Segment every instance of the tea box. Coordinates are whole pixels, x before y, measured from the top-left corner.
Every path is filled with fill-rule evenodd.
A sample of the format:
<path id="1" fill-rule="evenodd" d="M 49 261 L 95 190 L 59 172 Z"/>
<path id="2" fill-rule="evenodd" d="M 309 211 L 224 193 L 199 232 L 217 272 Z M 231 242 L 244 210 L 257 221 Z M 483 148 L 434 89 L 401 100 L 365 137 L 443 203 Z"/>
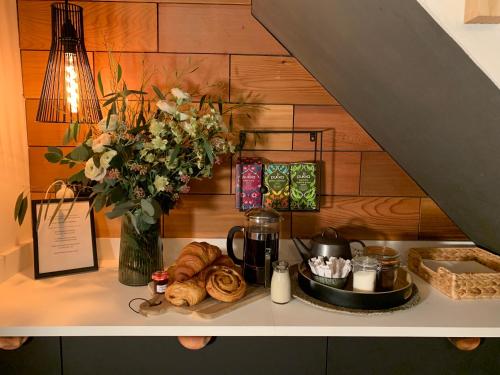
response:
<path id="1" fill-rule="evenodd" d="M 316 163 L 294 163 L 290 165 L 290 208 L 293 210 L 316 210 L 317 204 L 316 171 L 317 167 Z"/>
<path id="2" fill-rule="evenodd" d="M 236 208 L 243 210 L 262 206 L 262 195 L 261 191 L 262 185 L 262 173 L 263 165 L 261 159 L 257 158 L 241 158 L 237 160 L 236 169 Z"/>
<path id="3" fill-rule="evenodd" d="M 264 184 L 266 191 L 263 197 L 263 205 L 266 207 L 271 207 L 277 209 L 289 209 L 289 204 L 290 186 L 289 165 L 281 163 L 271 163 L 265 165 L 264 172 Z"/>

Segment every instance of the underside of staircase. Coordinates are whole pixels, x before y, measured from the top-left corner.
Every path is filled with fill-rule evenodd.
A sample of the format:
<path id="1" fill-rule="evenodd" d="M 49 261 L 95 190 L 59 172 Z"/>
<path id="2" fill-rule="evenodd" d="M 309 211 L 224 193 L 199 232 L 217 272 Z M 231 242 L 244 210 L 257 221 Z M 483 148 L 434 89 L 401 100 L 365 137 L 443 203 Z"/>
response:
<path id="1" fill-rule="evenodd" d="M 446 213 L 472 241 L 479 246 L 500 254 L 500 91 L 481 70 L 415 0 L 252 0 L 252 13 L 309 71 Z"/>

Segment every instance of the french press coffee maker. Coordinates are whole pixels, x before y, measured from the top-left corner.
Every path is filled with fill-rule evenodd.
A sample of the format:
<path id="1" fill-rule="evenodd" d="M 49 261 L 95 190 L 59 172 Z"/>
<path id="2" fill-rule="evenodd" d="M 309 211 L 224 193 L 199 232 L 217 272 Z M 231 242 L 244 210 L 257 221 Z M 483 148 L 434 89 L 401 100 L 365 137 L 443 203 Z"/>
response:
<path id="1" fill-rule="evenodd" d="M 249 210 L 245 213 L 246 221 L 244 226 L 236 226 L 230 229 L 227 239 L 227 250 L 228 254 L 236 264 L 242 265 L 244 273 L 245 280 L 251 283 L 262 284 L 269 288 L 270 284 L 272 271 L 272 263 L 278 260 L 279 254 L 279 241 L 280 223 L 282 219 L 281 215 L 275 210 L 271 208 L 254 208 Z M 234 255 L 233 246 L 234 235 L 239 232 L 243 232 L 244 238 L 243 259 L 239 259 Z"/>

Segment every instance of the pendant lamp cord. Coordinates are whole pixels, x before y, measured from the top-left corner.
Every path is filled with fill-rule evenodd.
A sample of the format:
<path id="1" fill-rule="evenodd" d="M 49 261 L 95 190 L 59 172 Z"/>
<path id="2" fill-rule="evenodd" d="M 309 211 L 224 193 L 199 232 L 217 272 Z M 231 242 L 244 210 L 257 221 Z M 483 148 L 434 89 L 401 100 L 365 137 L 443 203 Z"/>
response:
<path id="1" fill-rule="evenodd" d="M 69 14 L 69 0 L 65 0 L 65 23 L 68 22 Z"/>

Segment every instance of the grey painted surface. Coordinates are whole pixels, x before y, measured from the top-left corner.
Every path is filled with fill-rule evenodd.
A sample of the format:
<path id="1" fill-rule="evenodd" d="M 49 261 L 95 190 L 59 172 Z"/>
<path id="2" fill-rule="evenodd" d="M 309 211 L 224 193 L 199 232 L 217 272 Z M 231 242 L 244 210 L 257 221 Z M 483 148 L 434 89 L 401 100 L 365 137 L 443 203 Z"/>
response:
<path id="1" fill-rule="evenodd" d="M 416 181 L 422 188 L 478 246 L 500 253 L 500 91 L 439 26 L 415 0 L 252 0 L 253 15 L 283 43 L 286 48 L 300 61 L 376 140 Z"/>

